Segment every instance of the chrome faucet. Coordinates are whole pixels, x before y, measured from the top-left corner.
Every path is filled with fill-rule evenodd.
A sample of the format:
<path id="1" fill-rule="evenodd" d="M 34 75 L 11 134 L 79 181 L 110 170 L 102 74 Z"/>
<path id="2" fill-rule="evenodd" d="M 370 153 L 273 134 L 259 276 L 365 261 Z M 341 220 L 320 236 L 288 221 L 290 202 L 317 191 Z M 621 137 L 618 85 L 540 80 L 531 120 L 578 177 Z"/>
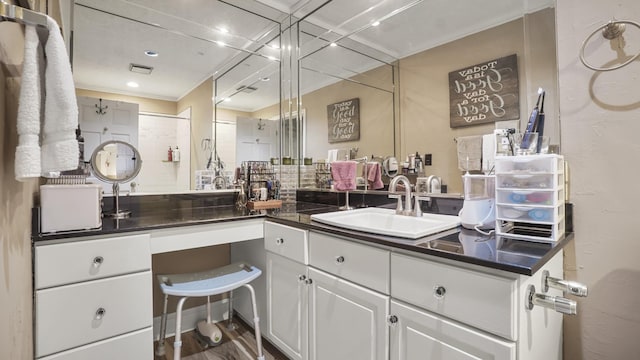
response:
<path id="1" fill-rule="evenodd" d="M 409 180 L 406 176 L 402 175 L 397 176 L 393 177 L 389 185 L 389 193 L 388 197 L 398 199 L 396 210 L 396 214 L 407 215 L 413 215 L 411 199 L 412 197 L 411 189 L 411 185 Z M 399 181 L 404 186 L 405 190 L 405 204 L 403 208 L 402 201 L 402 195 L 397 193 L 396 192 L 396 188 Z"/>

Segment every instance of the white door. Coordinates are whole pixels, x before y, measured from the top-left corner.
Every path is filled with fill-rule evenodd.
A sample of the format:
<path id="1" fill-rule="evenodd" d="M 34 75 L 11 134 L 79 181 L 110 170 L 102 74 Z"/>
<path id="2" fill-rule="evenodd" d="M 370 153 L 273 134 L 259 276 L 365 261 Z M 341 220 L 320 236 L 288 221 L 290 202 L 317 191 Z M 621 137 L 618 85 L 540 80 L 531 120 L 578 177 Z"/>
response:
<path id="1" fill-rule="evenodd" d="M 309 340 L 310 360 L 336 360 L 340 359 L 359 360 L 379 360 L 388 359 L 389 353 L 389 329 L 386 322 L 389 306 L 389 297 L 310 267 L 309 277 L 312 282 L 310 290 L 309 301 L 310 327 Z"/>
<path id="2" fill-rule="evenodd" d="M 390 319 L 390 334 L 391 360 L 415 360 L 419 359 L 440 360 L 467 360 L 476 359 L 511 360 L 516 359 L 516 347 L 515 343 L 479 331 L 450 320 L 442 318 L 424 310 L 404 304 L 395 300 L 391 300 Z"/>
<path id="3" fill-rule="evenodd" d="M 268 333 L 269 339 L 293 360 L 299 360 L 308 359 L 308 303 L 307 266 L 275 254 L 267 252 L 266 256 L 267 262 L 267 312 L 269 328 Z"/>

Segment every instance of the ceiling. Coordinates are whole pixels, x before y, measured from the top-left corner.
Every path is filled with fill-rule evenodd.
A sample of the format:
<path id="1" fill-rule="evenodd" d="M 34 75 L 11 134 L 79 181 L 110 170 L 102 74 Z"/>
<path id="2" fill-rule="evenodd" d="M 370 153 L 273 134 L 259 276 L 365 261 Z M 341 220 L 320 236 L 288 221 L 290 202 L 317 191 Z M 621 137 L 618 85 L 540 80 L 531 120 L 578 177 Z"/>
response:
<path id="1" fill-rule="evenodd" d="M 221 106 L 247 111 L 254 111 L 276 103 L 279 98 L 279 71 L 288 64 L 285 56 L 280 62 L 278 35 L 291 14 L 294 19 L 304 19 L 299 52 L 307 71 L 301 84 L 302 94 L 323 85 L 428 49 L 520 17 L 524 13 L 554 5 L 554 0 L 458 0 L 454 1 L 442 0 L 299 0 L 227 0 L 223 1 L 201 0 L 178 1 L 162 0 L 76 0 L 74 11 L 73 61 L 74 79 L 78 88 L 176 101 L 211 76 L 218 78 L 216 102 L 228 97 L 233 100 Z M 153 68 L 150 74 L 130 72 L 131 63 Z M 158 57 L 145 56 L 144 50 L 157 51 Z M 139 83 L 137 88 L 127 87 L 129 81 Z M 332 42 L 338 43 L 336 47 L 328 46 Z M 376 21 L 381 23 L 377 26 L 371 25 Z"/>

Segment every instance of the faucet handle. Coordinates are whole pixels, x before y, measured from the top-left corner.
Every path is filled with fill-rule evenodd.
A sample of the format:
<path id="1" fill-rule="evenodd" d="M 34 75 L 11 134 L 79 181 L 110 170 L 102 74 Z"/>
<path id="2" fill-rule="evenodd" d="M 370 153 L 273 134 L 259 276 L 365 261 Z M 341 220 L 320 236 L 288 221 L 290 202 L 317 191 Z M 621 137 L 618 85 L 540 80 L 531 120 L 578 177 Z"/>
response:
<path id="1" fill-rule="evenodd" d="M 421 201 L 424 200 L 429 201 L 432 199 L 428 196 L 422 196 L 415 193 L 413 194 L 412 194 L 415 200 L 414 207 L 414 212 L 413 214 L 417 217 L 421 217 L 423 214 L 421 207 Z"/>
<path id="2" fill-rule="evenodd" d="M 403 212 L 402 199 L 402 195 L 400 194 L 390 194 L 389 193 L 388 198 L 393 198 L 397 199 L 396 214 L 402 214 Z"/>

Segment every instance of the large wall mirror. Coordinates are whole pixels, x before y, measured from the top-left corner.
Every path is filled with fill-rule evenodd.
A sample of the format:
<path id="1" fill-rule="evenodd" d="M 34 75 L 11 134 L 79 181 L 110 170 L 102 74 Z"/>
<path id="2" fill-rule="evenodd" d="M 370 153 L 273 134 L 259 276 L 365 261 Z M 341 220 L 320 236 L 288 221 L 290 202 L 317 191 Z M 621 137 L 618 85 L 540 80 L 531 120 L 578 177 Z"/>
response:
<path id="1" fill-rule="evenodd" d="M 451 192 L 462 192 L 455 138 L 490 133 L 496 126 L 521 127 L 535 103 L 538 87 L 546 89 L 547 132 L 553 145 L 560 142 L 556 89 L 555 18 L 553 0 L 521 1 L 502 0 L 441 2 L 426 0 L 392 0 L 373 2 L 361 0 L 310 1 L 306 2 L 244 0 L 172 2 L 168 1 L 118 0 L 108 1 L 76 0 L 74 23 L 74 75 L 81 95 L 139 103 L 141 113 L 161 113 L 175 116 L 190 108 L 189 189 L 196 188 L 195 170 L 214 169 L 218 163 L 224 163 L 224 171 L 230 172 L 244 160 L 296 159 L 311 158 L 315 162 L 327 158 L 330 150 L 339 150 L 340 154 L 357 147 L 359 156 L 395 156 L 402 161 L 408 153 L 432 154 L 432 166 L 424 168 L 427 174 L 440 176 Z M 449 72 L 513 54 L 517 56 L 519 88 L 519 118 L 510 121 L 451 128 L 449 120 Z M 328 106 L 358 98 L 359 131 L 358 136 L 332 139 Z M 129 71 L 131 63 L 154 67 L 151 76 Z M 127 88 L 126 81 L 139 81 L 139 88 Z M 168 143 L 153 152 L 164 156 Z M 160 53 L 154 58 L 144 54 L 145 49 Z M 201 69 L 195 76 L 190 70 Z"/>

